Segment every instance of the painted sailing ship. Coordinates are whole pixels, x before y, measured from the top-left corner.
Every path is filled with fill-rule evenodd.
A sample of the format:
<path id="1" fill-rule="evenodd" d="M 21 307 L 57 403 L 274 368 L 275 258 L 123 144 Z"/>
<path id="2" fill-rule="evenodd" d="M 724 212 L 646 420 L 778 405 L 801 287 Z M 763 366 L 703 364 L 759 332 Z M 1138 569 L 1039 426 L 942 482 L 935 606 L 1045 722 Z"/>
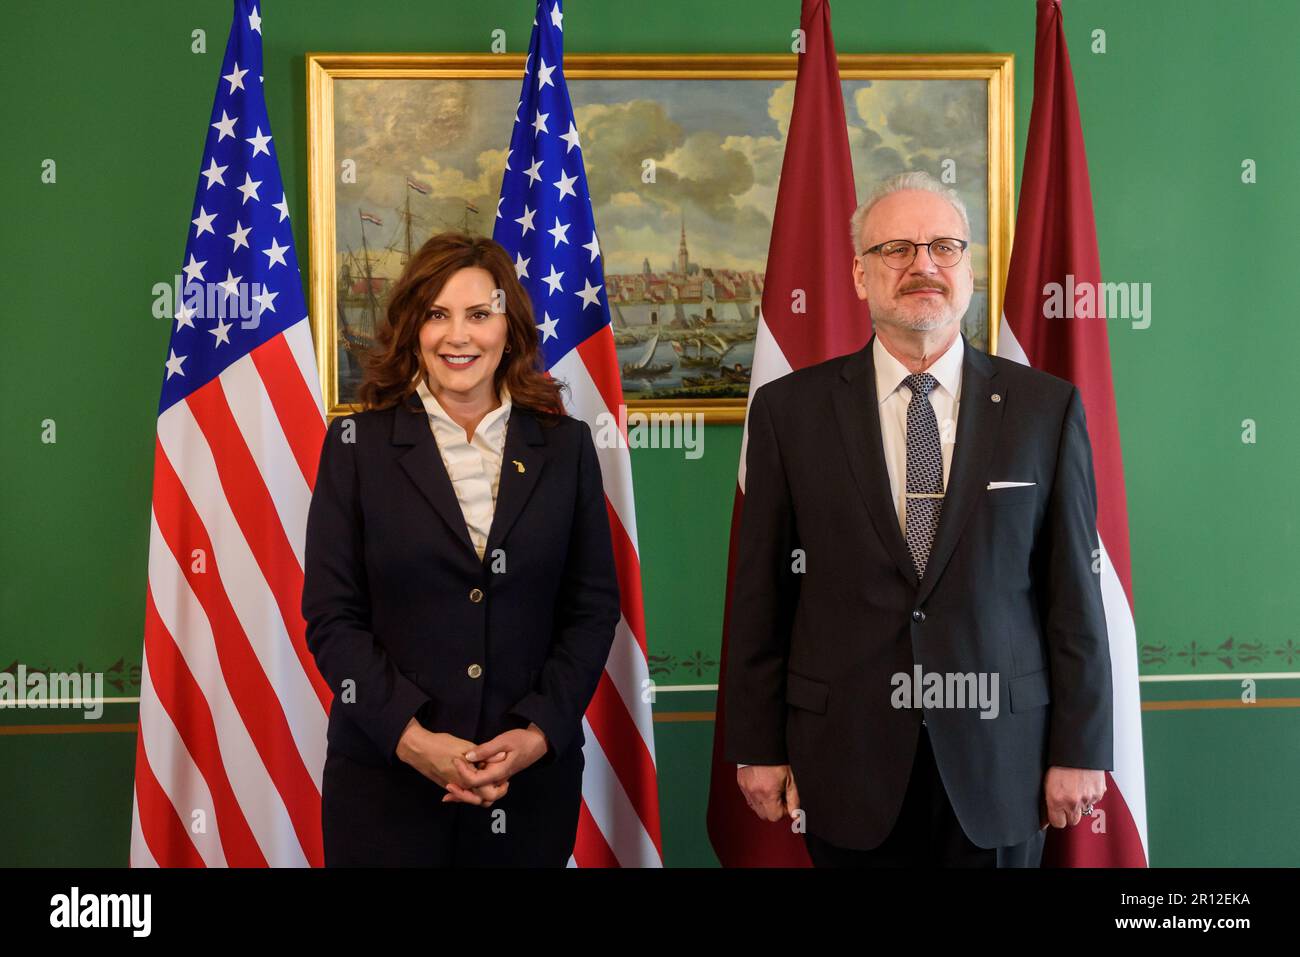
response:
<path id="1" fill-rule="evenodd" d="M 657 363 L 653 361 L 660 341 L 660 334 L 656 331 L 651 337 L 645 349 L 639 358 L 632 362 L 623 363 L 622 368 L 624 379 L 644 379 L 648 381 L 667 375 L 672 370 L 672 363 Z"/>
<path id="2" fill-rule="evenodd" d="M 716 369 L 720 367 L 723 359 L 735 344 L 729 344 L 714 334 L 710 334 L 711 342 L 702 337 L 683 340 L 673 339 L 670 344 L 677 356 L 679 365 L 684 368 L 699 369 Z M 695 347 L 694 355 L 690 354 L 687 346 L 693 343 Z M 707 347 L 709 354 L 704 353 Z"/>

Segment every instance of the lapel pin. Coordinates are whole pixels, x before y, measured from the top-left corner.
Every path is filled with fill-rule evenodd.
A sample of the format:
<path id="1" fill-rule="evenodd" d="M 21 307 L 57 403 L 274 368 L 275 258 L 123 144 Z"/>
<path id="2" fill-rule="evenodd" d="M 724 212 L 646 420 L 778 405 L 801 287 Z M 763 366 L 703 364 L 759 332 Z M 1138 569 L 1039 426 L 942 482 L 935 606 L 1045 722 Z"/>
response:
<path id="1" fill-rule="evenodd" d="M 525 473 L 525 467 L 521 461 L 517 460 L 511 460 L 515 466 L 518 473 Z"/>
<path id="2" fill-rule="evenodd" d="M 1001 401 L 1001 397 L 999 393 L 995 393 L 991 395 L 991 401 L 997 403 Z"/>

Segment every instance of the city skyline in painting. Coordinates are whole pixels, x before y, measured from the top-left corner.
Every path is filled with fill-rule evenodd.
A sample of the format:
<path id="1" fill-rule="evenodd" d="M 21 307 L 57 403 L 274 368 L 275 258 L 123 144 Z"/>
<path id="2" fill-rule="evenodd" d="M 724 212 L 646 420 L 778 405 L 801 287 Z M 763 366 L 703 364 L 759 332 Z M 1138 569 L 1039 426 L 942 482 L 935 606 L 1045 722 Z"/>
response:
<path id="1" fill-rule="evenodd" d="M 605 271 L 607 293 L 627 398 L 742 398 L 747 394 L 768 244 L 794 90 L 794 80 L 706 79 L 569 79 Z M 491 236 L 518 93 L 518 79 L 391 79 L 336 80 L 334 130 L 336 164 L 350 164 L 353 175 L 336 179 L 336 261 L 341 335 L 340 386 L 346 394 L 359 382 L 359 365 L 342 352 L 363 350 L 382 312 L 385 291 L 424 237 L 453 228 Z M 973 79 L 842 80 L 848 136 L 859 197 L 884 177 L 916 167 L 950 179 L 968 208 L 977 289 L 963 327 L 976 346 L 987 347 L 988 111 L 986 83 Z M 532 159 L 510 156 L 514 170 Z"/>

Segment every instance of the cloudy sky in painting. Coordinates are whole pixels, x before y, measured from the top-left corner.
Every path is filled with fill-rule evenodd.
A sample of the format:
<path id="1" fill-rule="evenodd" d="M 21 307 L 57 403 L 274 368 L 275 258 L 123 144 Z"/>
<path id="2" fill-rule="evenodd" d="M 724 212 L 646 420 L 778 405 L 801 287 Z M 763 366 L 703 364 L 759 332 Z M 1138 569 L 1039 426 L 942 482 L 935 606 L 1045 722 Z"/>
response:
<path id="1" fill-rule="evenodd" d="M 794 89 L 794 81 L 746 80 L 572 80 L 571 90 L 607 273 L 639 271 L 644 257 L 658 271 L 675 262 L 681 222 L 684 216 L 692 260 L 710 267 L 763 270 Z M 490 234 L 518 92 L 517 80 L 341 80 L 336 82 L 336 159 L 356 161 L 357 183 L 337 185 L 339 247 L 359 248 L 358 208 L 381 217 L 385 227 L 366 226 L 370 246 L 401 242 L 396 211 L 406 200 L 406 175 L 434 188 L 430 199 L 411 193 L 417 236 L 464 226 L 467 200 L 481 211 L 468 219 L 471 229 Z M 842 83 L 857 190 L 863 198 L 878 179 L 915 167 L 937 174 L 944 159 L 954 160 L 959 191 L 970 213 L 976 276 L 985 274 L 987 242 L 985 85 L 965 80 L 877 81 L 850 80 Z M 642 183 L 643 163 L 655 160 L 656 182 Z"/>

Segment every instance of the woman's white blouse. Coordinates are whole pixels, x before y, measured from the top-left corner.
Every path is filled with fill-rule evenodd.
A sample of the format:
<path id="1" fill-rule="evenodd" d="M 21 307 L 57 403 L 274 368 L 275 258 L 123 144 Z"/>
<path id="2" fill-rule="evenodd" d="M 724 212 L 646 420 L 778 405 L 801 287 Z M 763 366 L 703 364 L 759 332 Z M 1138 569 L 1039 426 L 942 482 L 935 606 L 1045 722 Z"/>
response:
<path id="1" fill-rule="evenodd" d="M 450 417 L 422 380 L 416 388 L 427 412 L 436 443 L 460 505 L 470 538 L 481 560 L 485 555 L 487 538 L 493 519 L 508 421 L 512 403 L 507 389 L 502 385 L 500 392 L 501 405 L 486 415 L 478 425 L 472 439 L 467 442 L 465 430 Z"/>

